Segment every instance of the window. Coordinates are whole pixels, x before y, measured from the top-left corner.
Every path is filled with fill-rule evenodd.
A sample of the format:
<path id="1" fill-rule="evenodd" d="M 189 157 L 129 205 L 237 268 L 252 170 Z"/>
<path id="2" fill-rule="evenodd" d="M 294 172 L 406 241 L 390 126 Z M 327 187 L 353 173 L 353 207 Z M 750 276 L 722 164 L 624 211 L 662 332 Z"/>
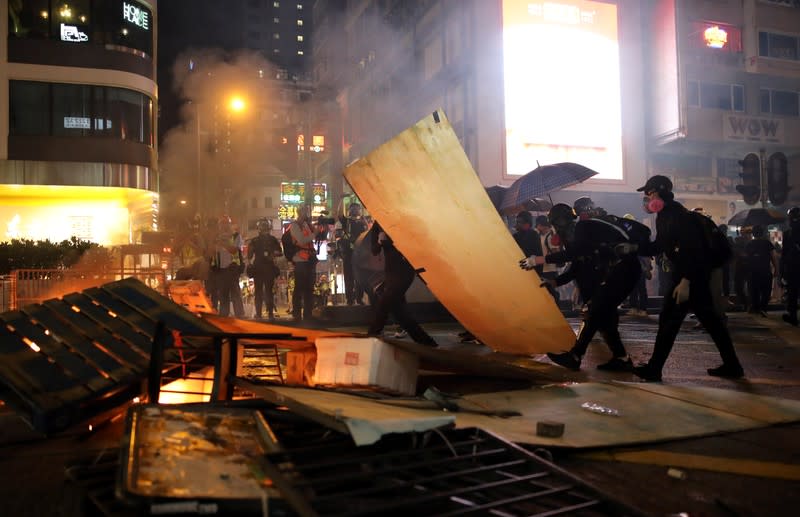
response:
<path id="1" fill-rule="evenodd" d="M 108 0 L 103 2 L 87 0 L 71 0 L 67 2 L 51 2 L 47 0 L 22 0 L 9 3 L 8 14 L 9 38 L 47 39 L 67 42 L 78 45 L 96 45 L 138 50 L 148 56 L 152 55 L 153 43 L 153 19 L 151 9 L 135 0 Z"/>
<path id="2" fill-rule="evenodd" d="M 303 20 L 298 19 L 297 22 L 297 26 L 303 26 Z"/>
<path id="3" fill-rule="evenodd" d="M 744 91 L 744 86 L 735 84 L 726 84 L 690 81 L 687 84 L 687 104 L 691 107 L 699 107 L 709 109 L 719 109 L 727 111 L 745 112 Z"/>
<path id="4" fill-rule="evenodd" d="M 297 41 L 299 42 L 303 42 L 304 40 L 304 36 L 302 35 L 297 35 Z"/>
<path id="5" fill-rule="evenodd" d="M 296 5 L 297 9 L 297 10 L 301 10 L 303 9 L 303 5 L 299 3 Z"/>
<path id="6" fill-rule="evenodd" d="M 688 43 L 690 47 L 698 49 L 707 49 L 721 52 L 742 53 L 742 38 L 741 29 L 733 25 L 708 21 L 694 21 L 689 23 L 690 29 L 688 35 Z"/>
<path id="7" fill-rule="evenodd" d="M 766 89 L 760 89 L 760 104 L 761 112 L 770 114 L 796 117 L 800 116 L 800 92 L 786 91 Z"/>
<path id="8" fill-rule="evenodd" d="M 253 39 L 251 40 L 256 40 L 260 39 L 261 35 L 259 32 L 251 31 L 249 31 L 248 34 L 248 38 Z"/>
<path id="9" fill-rule="evenodd" d="M 272 197 L 270 196 L 268 196 L 264 198 L 264 208 L 272 208 Z"/>
<path id="10" fill-rule="evenodd" d="M 759 56 L 781 59 L 796 60 L 800 60 L 800 38 L 788 35 L 771 33 L 763 31 L 759 31 Z"/>
<path id="11" fill-rule="evenodd" d="M 258 207 L 258 205 L 257 198 L 253 197 L 252 199 L 251 197 L 251 201 L 250 205 L 251 209 L 257 209 Z"/>
<path id="12" fill-rule="evenodd" d="M 276 8 L 280 7 L 280 2 L 276 1 L 273 2 L 273 7 L 277 7 Z"/>
<path id="13" fill-rule="evenodd" d="M 302 50 L 298 50 L 297 53 L 297 55 L 303 56 L 304 55 L 304 51 Z"/>
<path id="14" fill-rule="evenodd" d="M 274 17 L 273 19 L 273 23 L 277 24 L 280 23 L 280 19 L 278 17 Z"/>
<path id="15" fill-rule="evenodd" d="M 280 39 L 280 34 L 278 33 L 273 33 L 273 39 L 276 40 Z"/>
<path id="16" fill-rule="evenodd" d="M 153 102 L 148 96 L 132 90 L 109 87 L 24 81 L 10 81 L 10 134 L 36 136 L 103 136 L 141 143 L 153 146 L 152 126 Z"/>

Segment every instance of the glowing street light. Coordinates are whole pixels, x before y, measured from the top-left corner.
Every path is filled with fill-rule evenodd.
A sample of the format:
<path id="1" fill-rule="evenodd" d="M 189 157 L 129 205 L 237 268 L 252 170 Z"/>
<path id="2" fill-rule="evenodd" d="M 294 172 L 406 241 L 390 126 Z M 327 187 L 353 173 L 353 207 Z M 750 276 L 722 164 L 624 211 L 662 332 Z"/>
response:
<path id="1" fill-rule="evenodd" d="M 229 105 L 231 111 L 238 113 L 242 112 L 246 109 L 246 105 L 245 100 L 238 96 L 235 96 L 231 98 Z"/>

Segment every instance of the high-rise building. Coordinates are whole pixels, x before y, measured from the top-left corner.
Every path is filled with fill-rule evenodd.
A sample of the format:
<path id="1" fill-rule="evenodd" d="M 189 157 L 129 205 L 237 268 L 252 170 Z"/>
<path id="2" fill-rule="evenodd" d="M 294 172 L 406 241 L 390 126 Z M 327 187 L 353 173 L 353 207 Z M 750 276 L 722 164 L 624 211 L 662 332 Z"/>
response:
<path id="1" fill-rule="evenodd" d="M 60 240 L 76 237 L 105 245 L 132 243 L 138 232 L 156 229 L 158 210 L 157 154 L 155 109 L 157 103 L 155 35 L 157 31 L 157 4 L 155 0 L 72 0 L 65 2 L 38 0 L 0 0 L 0 12 L 7 13 L 8 23 L 0 25 L 0 40 L 7 43 L 0 55 L 0 134 L 7 135 L 0 143 L 0 240 L 19 238 Z"/>
<path id="2" fill-rule="evenodd" d="M 273 62 L 281 68 L 287 70 L 289 75 L 298 77 L 305 74 L 311 48 L 312 24 L 312 6 L 314 2 L 310 0 L 246 0 L 244 11 L 243 47 L 262 51 Z"/>

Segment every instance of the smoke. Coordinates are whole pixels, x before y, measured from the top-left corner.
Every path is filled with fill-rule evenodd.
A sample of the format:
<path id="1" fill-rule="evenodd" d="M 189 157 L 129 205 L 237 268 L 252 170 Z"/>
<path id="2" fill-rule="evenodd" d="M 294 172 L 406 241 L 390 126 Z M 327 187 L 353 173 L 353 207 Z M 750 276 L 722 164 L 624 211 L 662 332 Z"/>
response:
<path id="1" fill-rule="evenodd" d="M 281 97 L 277 79 L 279 71 L 260 54 L 253 51 L 228 52 L 217 49 L 191 49 L 180 54 L 173 65 L 173 87 L 180 102 L 180 124 L 165 134 L 160 150 L 161 190 L 168 204 L 162 204 L 163 215 L 167 218 L 189 219 L 197 213 L 212 216 L 234 212 L 243 202 L 242 192 L 267 177 L 286 173 L 274 165 L 277 161 L 274 137 L 276 130 L 289 125 L 291 106 Z M 239 112 L 232 107 L 233 98 L 242 101 Z"/>

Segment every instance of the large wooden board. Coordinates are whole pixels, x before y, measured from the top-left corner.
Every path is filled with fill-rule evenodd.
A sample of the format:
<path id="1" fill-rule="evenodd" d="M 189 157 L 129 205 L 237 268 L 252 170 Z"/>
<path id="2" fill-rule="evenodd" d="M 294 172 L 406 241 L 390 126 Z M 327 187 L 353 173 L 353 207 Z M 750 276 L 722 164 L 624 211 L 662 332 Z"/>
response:
<path id="1" fill-rule="evenodd" d="M 344 175 L 365 206 L 391 237 L 397 247 L 417 269 L 424 269 L 421 276 L 437 299 L 470 331 L 486 344 L 496 350 L 510 353 L 529 354 L 570 349 L 575 335 L 534 271 L 523 271 L 517 265 L 523 254 L 495 210 L 443 112 L 438 110 L 345 168 Z"/>

